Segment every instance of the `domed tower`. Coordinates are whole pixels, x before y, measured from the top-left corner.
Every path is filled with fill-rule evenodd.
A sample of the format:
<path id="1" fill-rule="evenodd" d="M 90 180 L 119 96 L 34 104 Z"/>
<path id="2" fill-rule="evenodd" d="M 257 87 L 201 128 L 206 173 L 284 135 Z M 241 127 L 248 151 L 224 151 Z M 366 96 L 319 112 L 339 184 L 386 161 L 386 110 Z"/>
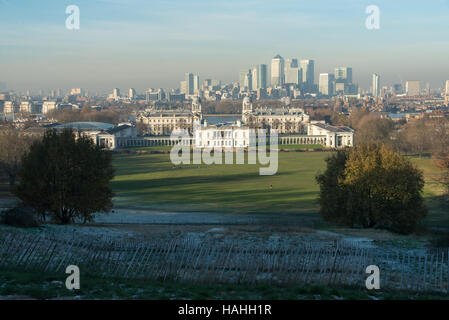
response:
<path id="1" fill-rule="evenodd" d="M 201 115 L 202 113 L 202 108 L 201 101 L 200 97 L 196 96 L 194 96 L 192 100 L 192 113 L 195 115 Z"/>
<path id="2" fill-rule="evenodd" d="M 242 113 L 243 115 L 247 114 L 251 114 L 253 110 L 252 111 L 253 107 L 251 101 L 249 97 L 244 97 L 242 104 Z"/>
<path id="3" fill-rule="evenodd" d="M 285 107 L 290 107 L 291 103 L 291 98 L 287 96 L 288 97 L 285 97 L 281 98 L 281 100 L 283 103 Z"/>
<path id="4" fill-rule="evenodd" d="M 202 119 L 202 108 L 201 101 L 200 97 L 196 96 L 194 96 L 192 100 L 192 122 L 193 130 L 197 130 L 196 129 L 201 127 Z"/>

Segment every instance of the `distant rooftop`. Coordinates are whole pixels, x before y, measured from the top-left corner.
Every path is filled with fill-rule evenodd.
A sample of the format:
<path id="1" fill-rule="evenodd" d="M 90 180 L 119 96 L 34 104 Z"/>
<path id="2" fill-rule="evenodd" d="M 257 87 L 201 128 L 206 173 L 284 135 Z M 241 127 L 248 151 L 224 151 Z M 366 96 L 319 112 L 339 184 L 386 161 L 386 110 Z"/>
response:
<path id="1" fill-rule="evenodd" d="M 112 124 L 99 122 L 71 122 L 73 123 L 68 123 L 55 126 L 55 128 L 59 129 L 66 128 L 71 128 L 81 130 L 107 130 L 112 128 L 116 125 Z"/>
<path id="2" fill-rule="evenodd" d="M 332 132 L 353 132 L 353 129 L 343 126 L 332 126 L 327 124 L 321 123 L 313 123 L 313 125 Z"/>

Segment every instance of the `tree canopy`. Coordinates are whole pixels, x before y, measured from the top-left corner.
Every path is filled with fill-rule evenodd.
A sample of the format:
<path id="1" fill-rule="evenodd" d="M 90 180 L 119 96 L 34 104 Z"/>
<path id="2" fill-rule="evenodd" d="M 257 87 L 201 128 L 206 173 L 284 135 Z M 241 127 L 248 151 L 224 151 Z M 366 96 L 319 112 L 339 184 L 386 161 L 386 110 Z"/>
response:
<path id="1" fill-rule="evenodd" d="M 11 126 L 0 129 L 0 171 L 5 174 L 8 178 L 10 187 L 14 186 L 19 168 L 21 159 L 23 155 L 28 149 L 32 141 L 32 138 L 22 133 L 17 129 Z"/>
<path id="2" fill-rule="evenodd" d="M 28 153 L 24 155 L 19 173 L 20 181 L 14 192 L 24 205 L 33 208 L 45 218 L 48 214 L 58 223 L 63 224 L 72 223 L 77 217 L 84 222 L 92 220 L 95 212 L 109 212 L 112 208 L 112 200 L 113 194 L 109 186 L 109 182 L 113 177 L 113 170 L 111 160 L 111 154 L 97 146 L 90 138 L 80 134 L 76 135 L 70 128 L 60 132 L 52 130 L 45 132 L 43 139 L 32 144 Z"/>
<path id="3" fill-rule="evenodd" d="M 352 227 L 373 228 L 381 228 L 405 234 L 413 232 L 419 220 L 423 218 L 427 213 L 422 194 L 424 183 L 422 172 L 406 158 L 395 152 L 390 146 L 380 143 L 363 143 L 348 151 L 342 151 L 327 158 L 327 168 L 325 172 L 317 176 L 317 181 L 320 186 L 320 213 L 324 219 Z"/>

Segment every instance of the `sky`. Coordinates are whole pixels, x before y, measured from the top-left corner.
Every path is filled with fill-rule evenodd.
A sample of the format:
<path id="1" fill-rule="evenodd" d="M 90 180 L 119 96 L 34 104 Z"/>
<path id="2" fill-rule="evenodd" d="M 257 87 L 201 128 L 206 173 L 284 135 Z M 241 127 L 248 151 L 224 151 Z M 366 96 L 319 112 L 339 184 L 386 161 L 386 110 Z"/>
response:
<path id="1" fill-rule="evenodd" d="M 239 71 L 263 63 L 269 66 L 271 58 L 278 54 L 285 58 L 314 59 L 316 82 L 319 73 L 330 72 L 337 66 L 353 67 L 354 82 L 369 90 L 372 72 L 380 74 L 382 86 L 412 80 L 420 80 L 424 83 L 429 82 L 432 88 L 440 88 L 449 77 L 449 0 L 406 1 L 402 0 L 316 0 L 312 1 L 292 0 L 90 0 L 0 0 L 0 82 L 6 82 L 8 89 L 31 90 L 80 87 L 95 91 L 105 92 L 117 87 L 125 91 L 131 87 L 141 91 L 151 88 L 177 88 L 187 72 L 198 73 L 201 79 L 211 78 L 229 82 L 238 81 Z M 368 5 L 377 5 L 380 10 L 380 30 L 369 30 L 364 26 L 368 15 L 365 11 Z M 66 8 L 70 5 L 77 5 L 80 10 L 80 30 L 66 29 Z"/>

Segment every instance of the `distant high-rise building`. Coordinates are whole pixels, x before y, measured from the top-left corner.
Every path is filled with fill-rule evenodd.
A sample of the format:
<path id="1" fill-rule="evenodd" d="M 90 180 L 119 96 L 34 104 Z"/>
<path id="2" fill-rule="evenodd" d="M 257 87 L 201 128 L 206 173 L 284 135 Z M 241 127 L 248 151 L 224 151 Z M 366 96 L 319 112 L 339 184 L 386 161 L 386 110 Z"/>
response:
<path id="1" fill-rule="evenodd" d="M 446 81 L 445 91 L 445 95 L 448 96 L 449 96 L 449 80 Z"/>
<path id="2" fill-rule="evenodd" d="M 373 74 L 372 79 L 372 93 L 375 98 L 379 97 L 381 92 L 380 91 L 380 76 L 377 74 Z"/>
<path id="3" fill-rule="evenodd" d="M 70 92 L 70 95 L 82 95 L 82 89 L 80 88 L 72 88 Z"/>
<path id="4" fill-rule="evenodd" d="M 257 67 L 251 70 L 251 82 L 252 80 L 251 86 L 252 90 L 257 90 L 258 86 L 258 71 Z"/>
<path id="5" fill-rule="evenodd" d="M 136 96 L 136 92 L 134 88 L 130 88 L 129 91 L 129 98 L 130 100 L 134 100 Z"/>
<path id="6" fill-rule="evenodd" d="M 252 82 L 251 89 L 255 91 L 258 89 L 265 89 L 267 86 L 267 66 L 264 64 L 260 64 L 251 70 L 252 78 Z"/>
<path id="7" fill-rule="evenodd" d="M 258 70 L 258 88 L 261 89 L 266 89 L 267 87 L 267 65 L 265 64 L 261 64 L 257 66 Z"/>
<path id="8" fill-rule="evenodd" d="M 198 75 L 194 75 L 193 80 L 193 92 L 194 94 L 198 94 L 200 89 L 200 79 Z"/>
<path id="9" fill-rule="evenodd" d="M 428 82 L 427 81 L 426 86 L 425 93 L 426 95 L 430 95 L 430 83 Z"/>
<path id="10" fill-rule="evenodd" d="M 112 97 L 113 99 L 118 100 L 120 96 L 120 92 L 119 88 L 114 88 L 113 90 Z"/>
<path id="11" fill-rule="evenodd" d="M 300 64 L 299 65 L 302 70 L 302 82 L 304 90 L 309 91 L 313 91 L 314 87 L 314 60 L 304 59 L 305 60 L 300 60 Z"/>
<path id="12" fill-rule="evenodd" d="M 282 86 L 284 83 L 285 78 L 284 73 L 284 59 L 278 54 L 272 59 L 271 64 L 271 85 L 274 87 Z"/>
<path id="13" fill-rule="evenodd" d="M 392 90 L 394 95 L 398 95 L 403 93 L 403 91 L 402 84 L 394 84 L 392 88 L 394 90 Z"/>
<path id="14" fill-rule="evenodd" d="M 340 83 L 351 84 L 353 80 L 352 77 L 352 68 L 348 67 L 336 67 L 334 71 L 335 73 L 335 78 L 336 82 Z"/>
<path id="15" fill-rule="evenodd" d="M 251 91 L 252 89 L 253 82 L 252 79 L 252 74 L 253 76 L 252 70 L 246 69 L 241 71 L 240 70 L 239 80 L 240 90 L 243 91 L 248 90 L 246 91 Z"/>
<path id="16" fill-rule="evenodd" d="M 187 83 L 184 79 L 184 81 L 181 81 L 180 84 L 180 93 L 185 95 L 187 92 Z"/>
<path id="17" fill-rule="evenodd" d="M 323 95 L 330 96 L 332 96 L 334 92 L 334 81 L 335 79 L 334 74 L 326 73 L 321 73 L 319 77 L 319 93 Z"/>
<path id="18" fill-rule="evenodd" d="M 191 73 L 186 73 L 185 76 L 185 92 L 181 91 L 181 93 L 185 93 L 187 95 L 193 95 L 194 93 L 194 84 L 195 80 L 194 79 L 194 75 Z"/>
<path id="19" fill-rule="evenodd" d="M 287 59 L 285 63 L 284 76 L 285 74 L 285 83 L 292 84 L 297 84 L 297 85 L 301 84 L 302 80 L 302 72 L 300 67 L 299 69 L 298 60 L 294 58 L 292 59 Z"/>
<path id="20" fill-rule="evenodd" d="M 407 96 L 419 96 L 420 94 L 420 81 L 416 80 L 406 81 L 406 92 Z"/>

